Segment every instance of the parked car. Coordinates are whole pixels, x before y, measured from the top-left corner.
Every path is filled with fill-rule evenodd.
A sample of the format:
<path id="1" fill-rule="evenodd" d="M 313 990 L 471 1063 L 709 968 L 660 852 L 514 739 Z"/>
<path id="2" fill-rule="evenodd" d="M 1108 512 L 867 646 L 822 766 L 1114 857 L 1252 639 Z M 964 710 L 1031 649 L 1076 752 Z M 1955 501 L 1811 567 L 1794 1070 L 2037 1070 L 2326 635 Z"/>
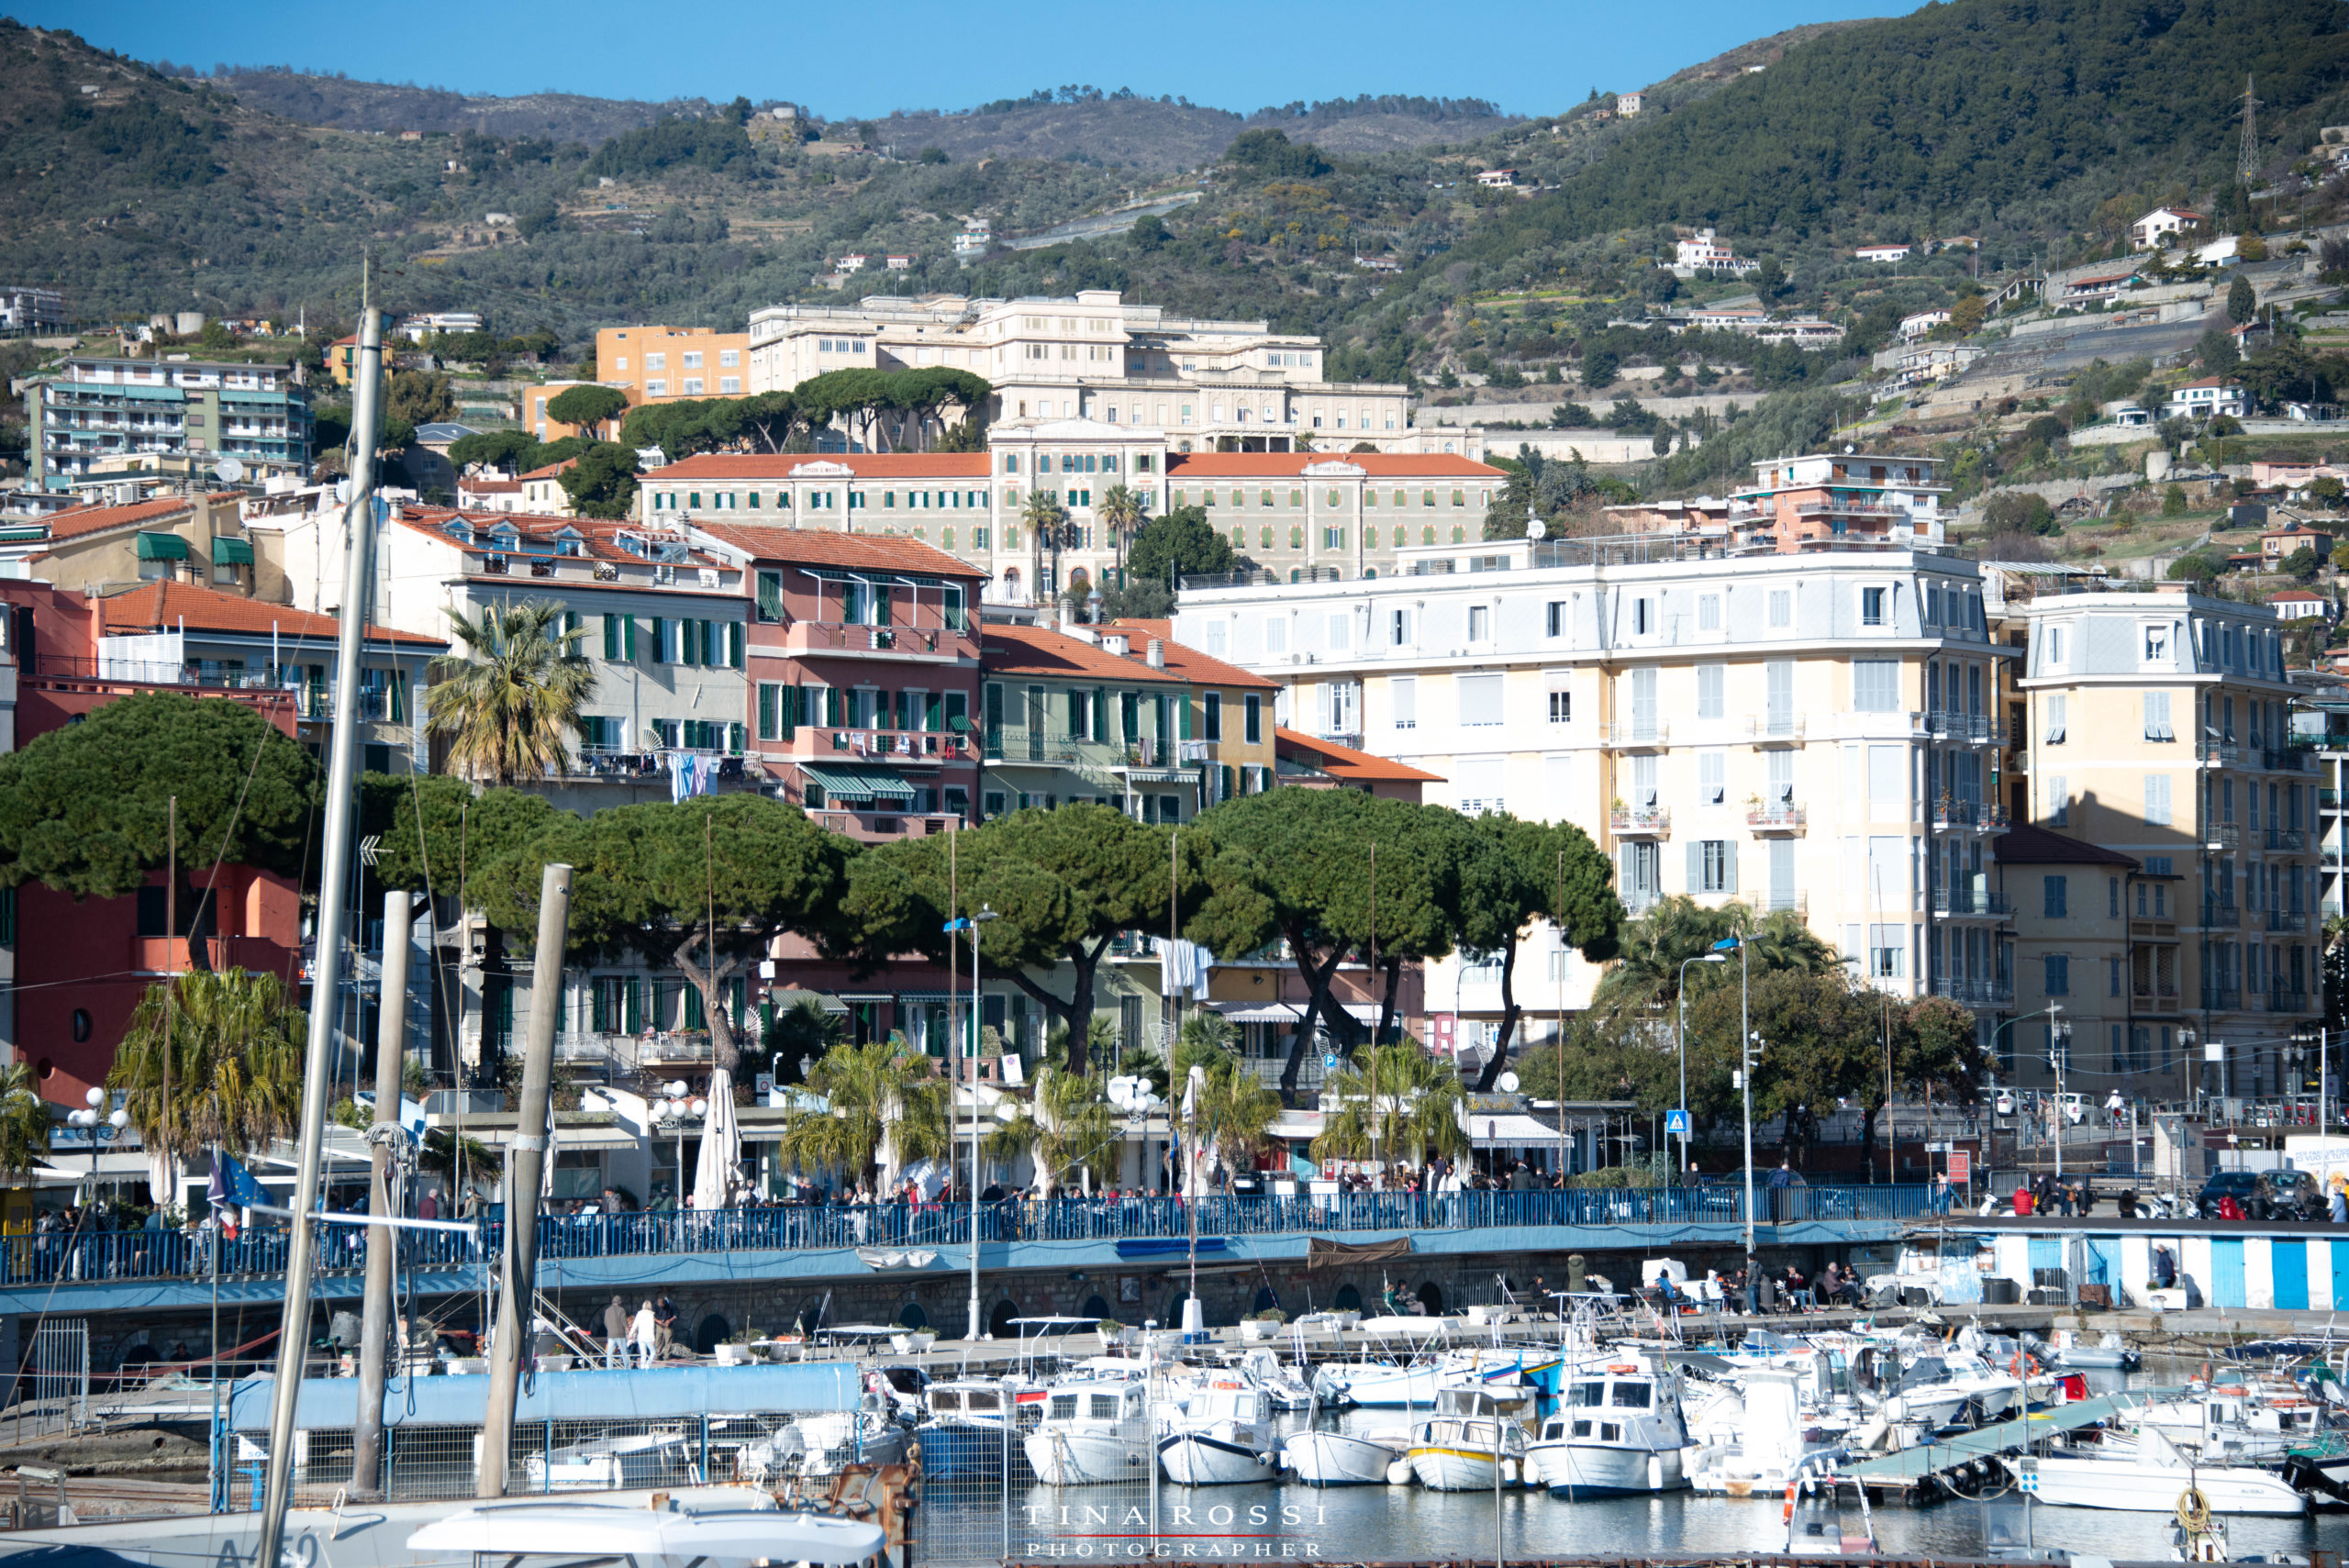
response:
<path id="1" fill-rule="evenodd" d="M 2326 1199 L 2310 1173 L 2288 1169 L 2262 1172 L 2221 1172 L 2210 1177 L 2195 1200 L 2203 1216 L 2216 1215 L 2222 1196 L 2232 1195 L 2247 1218 L 2254 1220 L 2283 1219 L 2309 1220 L 2327 1218 Z"/>

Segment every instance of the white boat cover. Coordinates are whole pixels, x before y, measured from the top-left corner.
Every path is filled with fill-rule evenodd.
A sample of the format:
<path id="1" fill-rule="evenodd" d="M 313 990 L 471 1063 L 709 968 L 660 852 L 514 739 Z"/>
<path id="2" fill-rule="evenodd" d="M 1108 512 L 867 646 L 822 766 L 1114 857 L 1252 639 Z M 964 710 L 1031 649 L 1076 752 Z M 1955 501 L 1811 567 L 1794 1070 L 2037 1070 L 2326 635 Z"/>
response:
<path id="1" fill-rule="evenodd" d="M 506 1557 L 627 1558 L 689 1562 L 705 1558 L 719 1564 L 771 1561 L 855 1565 L 884 1550 L 882 1527 L 854 1520 L 745 1508 L 697 1513 L 581 1503 L 501 1503 L 467 1509 L 425 1526 L 407 1539 L 411 1551 Z"/>

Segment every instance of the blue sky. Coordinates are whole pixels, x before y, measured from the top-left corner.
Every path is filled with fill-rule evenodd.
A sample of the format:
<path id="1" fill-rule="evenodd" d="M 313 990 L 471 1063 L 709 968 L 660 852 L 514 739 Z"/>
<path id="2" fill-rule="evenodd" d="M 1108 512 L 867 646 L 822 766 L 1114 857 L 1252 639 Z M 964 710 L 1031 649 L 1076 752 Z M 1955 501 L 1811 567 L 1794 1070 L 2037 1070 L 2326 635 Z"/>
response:
<path id="1" fill-rule="evenodd" d="M 557 89 L 602 96 L 792 99 L 826 117 L 869 116 L 901 107 L 960 108 L 1062 83 L 1084 83 L 1240 110 L 1372 92 L 1486 98 L 1515 113 L 1553 112 L 1600 90 L 1639 87 L 1746 40 L 1798 24 L 1907 9 L 1874 0 L 1678 0 L 1668 6 L 1501 0 L 1459 9 L 1392 0 L 1288 4 L 1209 0 L 1171 8 L 1038 0 L 1008 9 L 923 0 L 819 6 L 773 0 L 693 0 L 685 6 L 588 0 L 524 6 L 418 0 L 393 8 L 259 0 L 18 0 L 7 12 L 30 25 L 67 28 L 101 45 L 151 62 L 279 64 L 499 95 Z"/>

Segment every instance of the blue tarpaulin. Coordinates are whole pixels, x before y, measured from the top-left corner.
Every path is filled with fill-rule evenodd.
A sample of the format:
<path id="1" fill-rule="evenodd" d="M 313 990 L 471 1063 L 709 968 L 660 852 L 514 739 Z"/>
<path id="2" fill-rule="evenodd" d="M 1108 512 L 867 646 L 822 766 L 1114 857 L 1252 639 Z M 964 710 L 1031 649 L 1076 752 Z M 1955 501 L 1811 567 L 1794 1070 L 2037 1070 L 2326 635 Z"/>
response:
<path id="1" fill-rule="evenodd" d="M 852 1362 L 800 1365 L 727 1367 L 709 1365 L 544 1373 L 526 1381 L 515 1415 L 518 1420 L 615 1421 L 665 1419 L 723 1413 L 847 1410 L 858 1407 L 861 1372 Z M 384 1425 L 477 1427 L 483 1424 L 490 1379 L 486 1374 L 391 1378 L 385 1395 Z M 347 1430 L 356 1423 L 359 1381 L 355 1378 L 306 1378 L 297 1401 L 296 1429 L 306 1430 Z M 273 1377 L 239 1378 L 230 1394 L 229 1426 L 239 1431 L 266 1430 L 270 1423 Z"/>

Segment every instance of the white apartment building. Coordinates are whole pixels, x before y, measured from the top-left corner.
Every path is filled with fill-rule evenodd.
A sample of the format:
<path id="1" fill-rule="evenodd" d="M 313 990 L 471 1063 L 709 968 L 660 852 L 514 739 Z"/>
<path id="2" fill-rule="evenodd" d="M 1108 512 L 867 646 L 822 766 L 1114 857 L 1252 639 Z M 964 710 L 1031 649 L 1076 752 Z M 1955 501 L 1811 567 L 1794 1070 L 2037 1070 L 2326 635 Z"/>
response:
<path id="1" fill-rule="evenodd" d="M 639 494 L 646 528 L 724 521 L 908 537 L 951 554 L 987 574 L 987 601 L 1013 605 L 1119 584 L 1120 544 L 1097 519 L 1111 488 L 1127 486 L 1151 516 L 1183 506 L 1201 506 L 1252 569 L 1268 581 L 1392 576 L 1410 549 L 1475 544 L 1507 483 L 1503 471 L 1456 454 L 1408 450 L 1371 453 L 1180 451 L 1169 430 L 1140 422 L 1030 418 L 994 425 L 986 453 L 700 454 L 648 474 Z M 1057 539 L 1041 538 L 1026 518 L 1030 499 L 1040 491 L 1052 494 L 1066 517 Z"/>
<path id="2" fill-rule="evenodd" d="M 1083 291 L 1071 297 L 986 299 L 936 295 L 910 300 L 872 295 L 853 306 L 789 304 L 763 308 L 750 317 L 749 391 L 786 390 L 823 373 L 841 369 L 958 368 L 982 375 L 996 388 L 992 417 L 999 421 L 1083 419 L 1164 429 L 1175 451 L 1211 450 L 1227 436 L 1244 451 L 1286 451 L 1300 431 L 1320 432 L 1325 445 L 1371 441 L 1384 450 L 1407 443 L 1410 430 L 1406 391 L 1400 384 L 1326 383 L 1323 346 L 1311 335 L 1276 333 L 1263 320 L 1191 320 L 1168 317 L 1161 306 L 1125 302 L 1118 291 Z"/>
<path id="3" fill-rule="evenodd" d="M 1759 261 L 1739 259 L 1729 245 L 1719 242 L 1712 228 L 1697 230 L 1693 238 L 1677 240 L 1675 271 L 1687 276 L 1698 271 L 1727 272 L 1740 275 L 1759 270 Z"/>
<path id="4" fill-rule="evenodd" d="M 2016 651 L 1988 639 L 1975 563 L 1913 544 L 1853 536 L 1816 540 L 1799 555 L 1705 537 L 1649 534 L 1628 539 L 1407 549 L 1400 571 L 1373 578 L 1186 591 L 1175 621 L 1178 640 L 1282 683 L 1282 723 L 1441 774 L 1426 796 L 1467 810 L 1577 823 L 1615 861 L 1620 894 L 1635 913 L 1668 894 L 1792 912 L 1896 995 L 1945 995 L 1977 1009 L 1986 1037 L 2011 995 L 2010 941 L 2002 902 L 1989 895 L 1995 841 L 2008 824 L 1996 783 L 2002 694 Z M 1586 1006 L 1598 973 L 1542 932 L 1520 953 L 1517 995 L 1538 1007 Z M 1470 954 L 1429 972 L 1430 1011 L 1457 1010 L 1466 1032 L 1499 1014 L 1497 962 Z"/>

